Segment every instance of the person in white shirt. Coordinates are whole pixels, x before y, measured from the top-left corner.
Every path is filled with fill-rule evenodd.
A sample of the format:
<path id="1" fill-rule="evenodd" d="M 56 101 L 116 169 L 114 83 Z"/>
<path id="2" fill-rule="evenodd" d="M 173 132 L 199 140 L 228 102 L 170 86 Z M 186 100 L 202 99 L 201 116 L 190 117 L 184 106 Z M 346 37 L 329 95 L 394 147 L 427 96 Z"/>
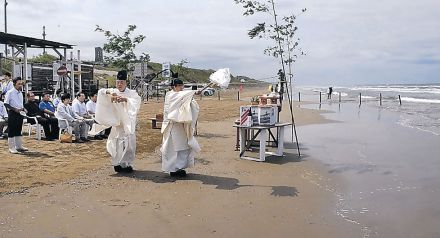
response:
<path id="1" fill-rule="evenodd" d="M 67 120 L 68 124 L 74 128 L 75 140 L 76 143 L 82 143 L 91 141 L 87 139 L 87 126 L 84 120 L 84 119 L 74 112 L 70 105 L 69 105 L 71 101 L 71 97 L 69 93 L 64 93 L 61 97 L 61 101 L 58 105 L 55 115 L 58 119 L 62 119 Z"/>
<path id="2" fill-rule="evenodd" d="M 23 146 L 22 134 L 23 114 L 25 115 L 26 112 L 24 108 L 22 90 L 24 82 L 21 78 L 22 77 L 18 77 L 13 80 L 13 88 L 8 91 L 5 96 L 5 100 L 4 104 L 8 110 L 8 144 L 10 153 L 16 154 L 20 152 L 28 151 L 28 149 Z"/>
<path id="3" fill-rule="evenodd" d="M 5 73 L 4 74 L 3 81 L 1 87 L 1 91 L 0 93 L 3 95 L 5 95 L 7 92 L 8 91 L 13 88 L 13 83 L 11 78 L 11 74 L 7 72 Z"/>
<path id="4" fill-rule="evenodd" d="M 89 100 L 86 104 L 86 107 L 88 114 L 94 117 L 96 113 L 97 91 L 94 93 L 93 93 Z M 96 135 L 95 134 L 94 139 L 99 140 L 107 139 L 109 134 L 110 134 L 111 128 L 108 128 L 103 131 L 99 132 L 100 133 Z"/>
<path id="5" fill-rule="evenodd" d="M 55 108 L 56 109 L 58 105 L 61 101 L 61 95 L 62 91 L 63 90 L 60 89 L 56 90 L 56 97 L 53 101 L 53 104 Z"/>
<path id="6" fill-rule="evenodd" d="M 5 137 L 7 136 L 3 133 L 7 133 L 3 131 L 5 126 L 7 126 L 8 122 L 8 114 L 5 106 L 4 105 L 3 101 L 0 101 L 0 137 Z"/>
<path id="7" fill-rule="evenodd" d="M 75 99 L 73 100 L 72 104 L 72 108 L 74 112 L 84 119 L 85 123 L 88 125 L 87 132 L 91 129 L 94 123 L 94 120 L 90 114 L 88 113 L 87 108 L 85 102 L 85 94 L 82 92 L 78 92 Z"/>
<path id="8" fill-rule="evenodd" d="M 86 107 L 87 111 L 89 114 L 89 115 L 93 115 L 94 116 L 96 112 L 97 93 L 93 93 L 93 94 L 90 98 L 90 100 L 86 103 Z"/>
<path id="9" fill-rule="evenodd" d="M 3 92 L 4 77 L 2 76 L 0 76 L 0 95 L 2 96 Z M 3 97 L 0 97 L 1 101 L 3 98 Z"/>

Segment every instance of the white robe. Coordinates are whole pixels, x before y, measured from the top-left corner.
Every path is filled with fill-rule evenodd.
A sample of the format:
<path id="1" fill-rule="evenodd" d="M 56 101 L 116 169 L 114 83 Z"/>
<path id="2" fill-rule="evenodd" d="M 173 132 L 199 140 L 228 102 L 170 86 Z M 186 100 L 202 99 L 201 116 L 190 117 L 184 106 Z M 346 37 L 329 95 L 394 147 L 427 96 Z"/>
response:
<path id="1" fill-rule="evenodd" d="M 112 165 L 115 166 L 119 165 L 124 168 L 132 165 L 135 158 L 136 144 L 136 135 L 135 131 L 136 127 L 136 119 L 141 103 L 141 97 L 133 90 L 126 88 L 124 92 L 121 92 L 117 89 L 101 89 L 98 93 L 96 108 L 95 120 L 101 125 L 110 126 L 112 127 L 111 132 L 107 140 L 107 150 L 112 158 Z M 116 94 L 127 98 L 127 102 L 115 103 L 111 103 L 111 94 L 116 92 Z M 108 90 L 112 93 L 110 94 L 106 94 L 106 92 Z"/>
<path id="2" fill-rule="evenodd" d="M 165 95 L 164 112 L 164 120 L 162 125 L 163 141 L 161 149 L 162 157 L 162 170 L 166 172 L 175 172 L 180 169 L 184 169 L 194 165 L 194 157 L 196 153 L 200 152 L 200 147 L 194 136 L 195 126 L 198 117 L 199 109 L 197 102 L 193 99 L 195 91 L 184 91 L 178 92 L 170 91 Z"/>

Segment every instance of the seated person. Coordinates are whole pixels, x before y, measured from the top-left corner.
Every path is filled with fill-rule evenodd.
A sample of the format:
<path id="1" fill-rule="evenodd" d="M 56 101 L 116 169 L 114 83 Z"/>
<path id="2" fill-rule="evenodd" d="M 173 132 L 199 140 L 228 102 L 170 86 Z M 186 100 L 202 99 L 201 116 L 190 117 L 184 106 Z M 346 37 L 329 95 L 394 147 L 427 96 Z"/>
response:
<path id="1" fill-rule="evenodd" d="M 4 133 L 4 127 L 7 126 L 8 120 L 8 114 L 5 106 L 4 105 L 3 101 L 0 101 L 0 137 L 5 138 L 7 138 L 7 134 L 6 130 Z"/>
<path id="2" fill-rule="evenodd" d="M 78 143 L 82 143 L 91 141 L 87 139 L 87 125 L 84 120 L 84 119 L 74 112 L 71 106 L 69 105 L 71 101 L 71 96 L 69 93 L 65 93 L 61 95 L 61 101 L 58 105 L 57 110 L 55 114 L 58 119 L 62 119 L 67 120 L 68 124 L 67 126 L 71 126 L 75 129 L 73 129 L 75 136 L 75 142 Z"/>
<path id="3" fill-rule="evenodd" d="M 86 104 L 86 107 L 88 114 L 94 116 L 96 112 L 97 93 L 96 91 L 95 93 L 93 93 L 89 100 Z M 111 128 L 108 128 L 100 133 L 99 135 L 95 136 L 96 137 L 94 138 L 99 140 L 108 138 L 109 133 L 110 135 Z"/>
<path id="4" fill-rule="evenodd" d="M 56 140 L 58 137 L 59 133 L 58 120 L 55 118 L 47 117 L 40 109 L 36 101 L 35 100 L 35 96 L 32 92 L 28 92 L 27 95 L 27 101 L 24 105 L 24 107 L 27 111 L 27 116 L 32 117 L 36 117 L 38 123 L 42 125 L 45 133 L 46 140 Z M 31 118 L 28 118 L 28 122 L 32 124 L 36 124 L 35 120 Z"/>
<path id="5" fill-rule="evenodd" d="M 56 97 L 53 101 L 53 105 L 54 105 L 56 111 L 58 105 L 61 101 L 61 97 L 62 91 L 63 90 L 59 89 L 57 90 L 56 91 Z"/>
<path id="6" fill-rule="evenodd" d="M 2 83 L 2 87 L 1 87 L 2 89 L 1 94 L 4 95 L 6 94 L 6 92 L 13 88 L 12 76 L 11 75 L 9 72 L 5 72 L 7 73 L 4 73 L 3 81 Z"/>
<path id="7" fill-rule="evenodd" d="M 55 117 L 55 107 L 51 101 L 50 100 L 50 94 L 47 92 L 46 91 L 43 95 L 43 99 L 42 100 L 39 104 L 39 107 L 41 111 L 49 117 Z"/>
<path id="8" fill-rule="evenodd" d="M 94 116 L 96 112 L 97 93 L 96 91 L 90 98 L 90 100 L 86 103 L 86 107 L 88 114 Z"/>
<path id="9" fill-rule="evenodd" d="M 85 102 L 85 94 L 82 92 L 78 92 L 75 99 L 74 99 L 72 103 L 72 107 L 73 111 L 81 117 L 84 118 L 85 123 L 88 125 L 87 132 L 91 129 L 94 123 L 94 120 L 92 116 L 87 111 L 86 105 Z"/>

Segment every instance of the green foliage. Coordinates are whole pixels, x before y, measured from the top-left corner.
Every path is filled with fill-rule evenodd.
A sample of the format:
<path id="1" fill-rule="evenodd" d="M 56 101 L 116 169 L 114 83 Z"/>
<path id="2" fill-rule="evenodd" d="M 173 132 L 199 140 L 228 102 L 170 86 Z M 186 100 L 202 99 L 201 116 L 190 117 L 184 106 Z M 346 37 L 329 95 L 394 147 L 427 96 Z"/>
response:
<path id="1" fill-rule="evenodd" d="M 190 77 L 189 73 L 190 73 L 189 69 L 186 67 L 184 66 L 189 63 L 188 59 L 182 59 L 178 64 L 174 65 L 172 65 L 172 70 L 173 72 L 177 72 L 179 74 L 179 78 L 184 79 L 184 78 L 189 79 Z"/>
<path id="2" fill-rule="evenodd" d="M 12 68 L 13 66 L 12 61 L 6 60 L 4 59 L 6 58 L 0 58 L 0 64 L 1 66 L 0 71 L 0 75 L 2 75 L 7 72 L 11 73 L 12 75 Z"/>
<path id="3" fill-rule="evenodd" d="M 249 37 L 252 39 L 256 37 L 261 38 L 259 39 L 263 38 L 263 33 L 266 32 L 266 28 L 265 24 L 267 23 L 257 23 L 257 25 L 248 32 Z"/>
<path id="4" fill-rule="evenodd" d="M 44 53 L 33 57 L 28 60 L 31 63 L 41 63 L 48 64 L 53 63 L 53 62 L 58 60 L 59 58 L 53 55 L 47 54 L 48 53 L 44 54 Z"/>
<path id="5" fill-rule="evenodd" d="M 265 4 L 258 1 L 240 0 L 234 0 L 236 4 L 242 4 L 245 10 L 243 14 L 245 16 L 247 16 L 255 14 L 255 12 L 269 12 L 269 7 Z"/>
<path id="6" fill-rule="evenodd" d="M 277 58 L 281 57 L 282 64 L 288 64 L 294 62 L 299 55 L 305 55 L 303 51 L 298 48 L 300 39 L 295 37 L 295 34 L 298 28 L 295 24 L 296 16 L 292 14 L 292 15 L 286 17 L 282 17 L 282 23 L 279 22 L 279 19 L 276 13 L 275 4 L 275 0 L 269 0 L 264 3 L 260 1 L 238 0 L 234 0 L 236 4 L 241 4 L 244 9 L 243 15 L 246 16 L 253 15 L 260 12 L 270 14 L 274 20 L 272 24 L 268 24 L 265 22 L 259 23 L 247 32 L 251 39 L 257 38 L 261 39 L 263 38 L 273 40 L 274 45 L 267 47 L 264 51 L 265 54 Z M 306 9 L 302 9 L 301 13 L 305 13 Z M 284 58 L 288 60 L 283 60 Z"/>
<path id="7" fill-rule="evenodd" d="M 142 54 L 139 58 L 140 62 L 141 61 L 149 62 L 150 60 L 150 55 L 146 53 L 142 53 Z"/>
<path id="8" fill-rule="evenodd" d="M 108 87 L 110 87 L 111 88 L 116 86 L 116 77 L 114 76 L 104 75 L 99 74 L 95 75 L 96 79 L 99 80 L 99 87 L 102 88 L 107 87 L 106 82 L 108 83 Z"/>
<path id="9" fill-rule="evenodd" d="M 186 67 L 184 68 L 188 71 L 183 75 L 179 75 L 179 78 L 183 80 L 186 83 L 208 83 L 210 75 L 216 71 L 208 68 L 208 70 L 202 69 L 197 69 Z M 148 74 L 156 74 L 162 71 L 162 64 L 153 62 L 148 62 Z M 231 82 L 236 83 L 240 83 L 239 79 L 245 79 L 247 83 L 260 83 L 260 81 L 244 76 L 235 77 L 231 75 Z M 109 84 L 112 88 L 115 84 L 115 77 L 110 76 L 106 75 L 97 75 L 97 79 L 104 79 L 109 81 Z M 111 70 L 116 71 L 118 70 L 110 67 L 99 67 L 100 69 L 105 70 Z M 163 80 L 165 79 L 159 76 L 157 79 L 159 80 Z M 172 65 L 173 67 L 177 65 Z M 172 69 L 175 73 L 174 69 Z"/>
<path id="10" fill-rule="evenodd" d="M 125 31 L 123 35 L 115 34 L 108 30 L 104 30 L 103 28 L 97 25 L 95 31 L 104 33 L 107 39 L 107 43 L 104 44 L 103 51 L 111 55 L 105 56 L 105 60 L 112 64 L 114 66 L 120 69 L 124 69 L 129 70 L 129 64 L 137 61 L 138 59 L 135 53 L 134 54 L 135 47 L 139 44 L 145 39 L 144 35 L 131 36 L 135 29 L 137 28 L 136 25 L 129 25 L 127 30 Z M 140 58 L 149 60 L 149 55 L 144 53 Z"/>

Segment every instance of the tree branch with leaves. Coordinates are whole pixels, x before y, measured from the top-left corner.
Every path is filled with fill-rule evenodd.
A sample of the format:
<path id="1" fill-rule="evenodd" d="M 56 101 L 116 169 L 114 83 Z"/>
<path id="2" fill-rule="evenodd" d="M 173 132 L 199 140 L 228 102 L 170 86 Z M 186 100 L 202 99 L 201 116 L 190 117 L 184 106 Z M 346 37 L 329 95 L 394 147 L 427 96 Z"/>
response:
<path id="1" fill-rule="evenodd" d="M 123 69 L 130 70 L 129 67 L 130 63 L 135 63 L 138 59 L 134 51 L 137 45 L 139 45 L 146 37 L 142 35 L 131 36 L 137 27 L 134 25 L 129 25 L 127 30 L 121 35 L 119 34 L 115 34 L 108 30 L 103 29 L 100 25 L 96 25 L 95 31 L 104 33 L 104 34 L 107 39 L 107 43 L 104 44 L 103 49 L 104 52 L 110 54 L 109 56 L 105 56 L 105 60 L 114 66 Z M 149 59 L 149 55 L 144 53 L 141 57 L 141 59 Z"/>

